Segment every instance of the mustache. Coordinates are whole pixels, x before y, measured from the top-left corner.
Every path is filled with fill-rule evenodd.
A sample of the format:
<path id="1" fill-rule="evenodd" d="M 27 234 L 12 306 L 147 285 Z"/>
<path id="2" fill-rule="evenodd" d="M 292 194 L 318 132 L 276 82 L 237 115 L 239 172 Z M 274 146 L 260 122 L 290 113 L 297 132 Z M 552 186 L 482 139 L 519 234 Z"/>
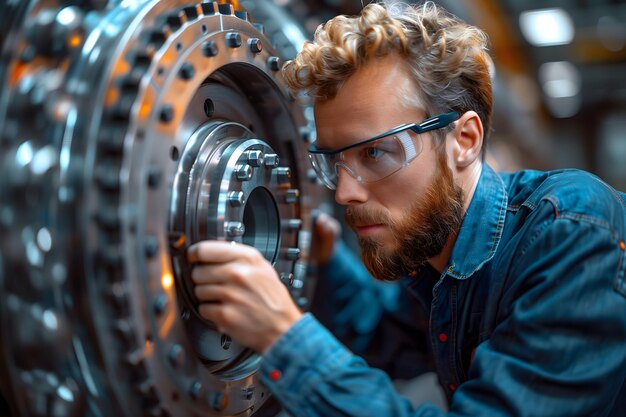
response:
<path id="1" fill-rule="evenodd" d="M 374 210 L 351 206 L 346 208 L 345 215 L 345 220 L 348 226 L 354 229 L 358 226 L 364 225 L 381 224 L 388 226 L 393 226 L 393 223 L 387 214 L 381 210 Z"/>

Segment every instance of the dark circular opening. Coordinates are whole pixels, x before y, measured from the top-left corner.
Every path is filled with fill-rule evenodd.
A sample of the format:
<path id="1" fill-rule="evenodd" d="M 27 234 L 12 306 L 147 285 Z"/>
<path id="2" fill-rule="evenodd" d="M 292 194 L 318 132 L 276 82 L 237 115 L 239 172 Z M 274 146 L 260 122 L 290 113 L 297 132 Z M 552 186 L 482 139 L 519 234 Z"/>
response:
<path id="1" fill-rule="evenodd" d="M 211 117 L 213 116 L 214 112 L 214 104 L 212 100 L 210 99 L 206 99 L 204 102 L 204 111 L 206 116 L 210 118 Z"/>
<path id="2" fill-rule="evenodd" d="M 242 238 L 243 243 L 254 247 L 261 252 L 266 259 L 273 263 L 276 257 L 278 249 L 280 233 L 279 213 L 274 199 L 269 190 L 263 187 L 258 187 L 250 193 L 245 206 L 243 220 L 245 227 L 245 232 Z"/>
<path id="3" fill-rule="evenodd" d="M 170 156 L 173 161 L 177 161 L 179 158 L 179 151 L 177 147 L 176 146 L 172 146 L 170 149 Z"/>

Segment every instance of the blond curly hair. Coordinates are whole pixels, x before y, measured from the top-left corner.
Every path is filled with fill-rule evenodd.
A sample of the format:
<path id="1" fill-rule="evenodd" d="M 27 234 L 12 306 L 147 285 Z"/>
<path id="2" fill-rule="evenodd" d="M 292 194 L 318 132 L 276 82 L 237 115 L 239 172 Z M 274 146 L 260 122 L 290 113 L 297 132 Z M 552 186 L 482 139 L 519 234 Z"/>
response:
<path id="1" fill-rule="evenodd" d="M 317 28 L 313 42 L 307 42 L 295 59 L 286 63 L 283 69 L 283 75 L 293 93 L 304 92 L 315 101 L 331 100 L 337 93 L 344 81 L 370 61 L 396 53 L 404 59 L 420 92 L 420 97 L 408 103 L 424 106 L 428 116 L 451 111 L 462 113 L 471 110 L 476 111 L 482 121 L 486 137 L 490 129 L 492 113 L 492 86 L 491 82 L 492 62 L 488 52 L 488 38 L 483 31 L 464 22 L 433 2 L 429 1 L 419 5 L 392 3 L 388 6 L 381 4 L 368 4 L 357 17 L 337 16 Z"/>

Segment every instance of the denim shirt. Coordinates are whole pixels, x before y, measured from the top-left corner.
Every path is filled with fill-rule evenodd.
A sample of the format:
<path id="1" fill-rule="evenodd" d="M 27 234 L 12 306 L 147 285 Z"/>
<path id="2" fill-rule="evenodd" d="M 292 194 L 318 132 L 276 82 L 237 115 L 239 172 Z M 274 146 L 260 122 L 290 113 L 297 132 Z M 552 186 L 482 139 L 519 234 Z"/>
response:
<path id="1" fill-rule="evenodd" d="M 352 353 L 309 313 L 298 321 L 264 353 L 261 368 L 262 381 L 293 416 L 495 416 L 603 416 L 626 416 L 626 243 L 626 212 L 625 195 L 616 191 L 590 174 L 574 170 L 548 172 L 526 171 L 498 175 L 486 164 L 464 219 L 446 269 L 440 274 L 429 268 L 418 276 L 407 278 L 407 289 L 430 311 L 427 331 L 439 379 L 448 397 L 450 407 L 447 413 L 427 403 L 414 410 L 408 400 L 396 393 L 388 376 Z"/>

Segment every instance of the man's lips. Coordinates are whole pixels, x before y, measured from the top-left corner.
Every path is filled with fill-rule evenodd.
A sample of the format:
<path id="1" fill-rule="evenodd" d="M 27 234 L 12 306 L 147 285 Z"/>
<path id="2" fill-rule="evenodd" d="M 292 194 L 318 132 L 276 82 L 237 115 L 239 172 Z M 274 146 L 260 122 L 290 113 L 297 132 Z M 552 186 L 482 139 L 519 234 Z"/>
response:
<path id="1" fill-rule="evenodd" d="M 381 231 L 385 226 L 384 224 L 371 224 L 369 225 L 355 225 L 354 229 L 355 229 L 356 233 L 361 236 L 367 236 L 375 234 Z"/>

